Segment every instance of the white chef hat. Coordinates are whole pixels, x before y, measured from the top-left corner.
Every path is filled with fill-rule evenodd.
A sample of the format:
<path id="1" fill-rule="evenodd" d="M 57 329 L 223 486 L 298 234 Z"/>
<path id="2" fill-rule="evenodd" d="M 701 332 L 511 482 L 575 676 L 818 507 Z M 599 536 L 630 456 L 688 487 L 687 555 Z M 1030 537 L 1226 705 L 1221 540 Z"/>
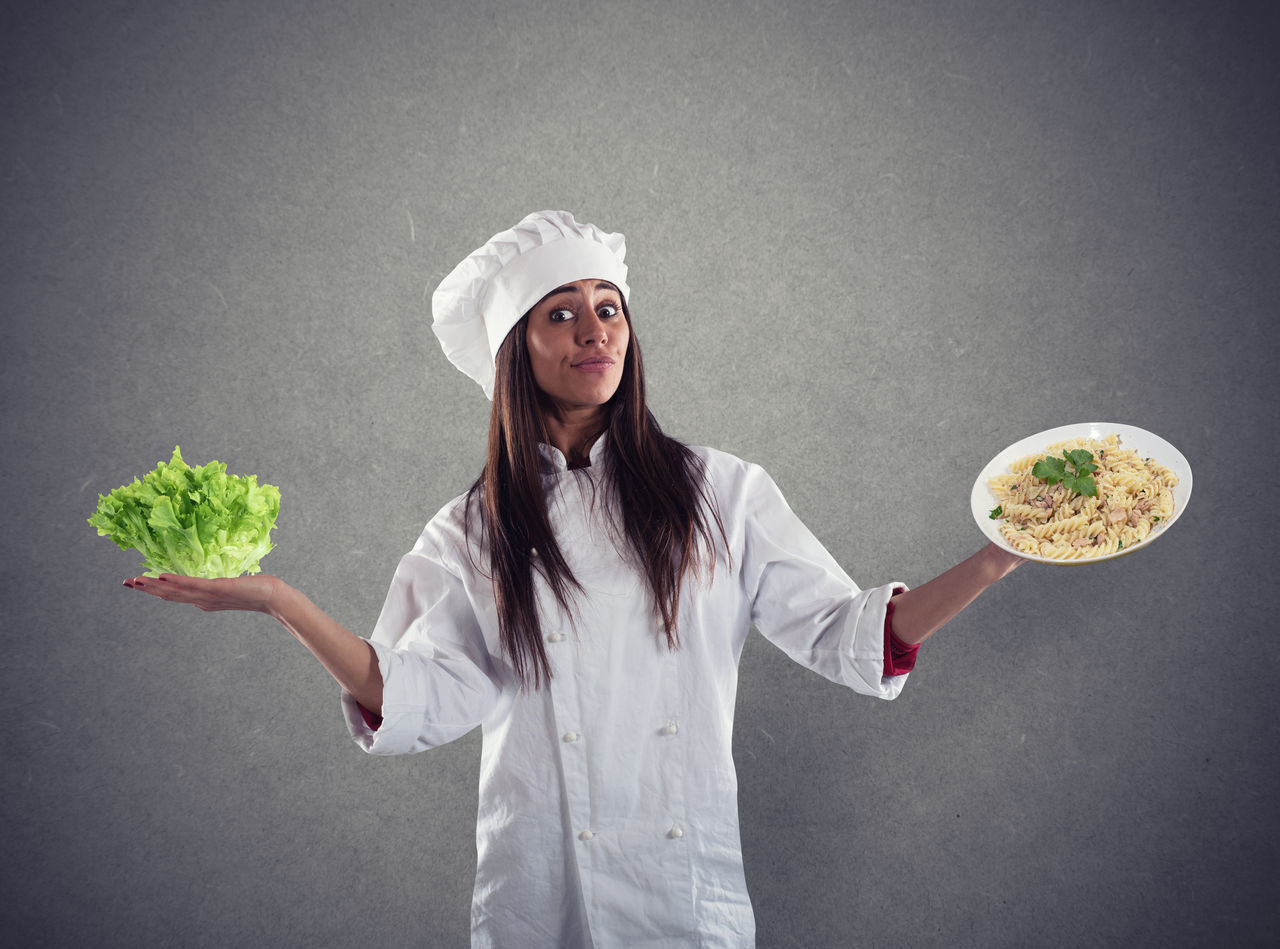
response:
<path id="1" fill-rule="evenodd" d="M 438 286 L 432 297 L 433 328 L 449 361 L 481 385 L 487 397 L 493 399 L 496 354 L 507 334 L 532 307 L 551 291 L 570 282 L 596 278 L 615 284 L 625 300 L 630 293 L 626 283 L 625 242 L 622 233 L 607 233 L 592 224 L 579 224 L 570 213 L 562 211 L 538 211 L 527 216 L 513 227 L 497 234 L 461 262 Z"/>

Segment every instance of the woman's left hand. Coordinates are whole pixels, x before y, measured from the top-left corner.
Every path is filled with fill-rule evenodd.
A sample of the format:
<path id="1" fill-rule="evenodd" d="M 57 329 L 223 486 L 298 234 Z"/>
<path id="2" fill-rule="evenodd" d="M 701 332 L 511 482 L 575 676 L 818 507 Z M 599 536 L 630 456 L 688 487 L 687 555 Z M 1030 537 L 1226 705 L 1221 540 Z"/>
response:
<path id="1" fill-rule="evenodd" d="M 905 643 L 918 645 L 957 614 L 993 583 L 1010 573 L 1026 561 L 995 543 L 989 543 L 971 557 L 919 587 L 894 595 L 893 632 Z"/>
<path id="2" fill-rule="evenodd" d="M 1014 552 L 993 542 L 989 542 L 985 553 L 995 566 L 999 577 L 1006 576 L 1016 568 L 1028 561 Z"/>

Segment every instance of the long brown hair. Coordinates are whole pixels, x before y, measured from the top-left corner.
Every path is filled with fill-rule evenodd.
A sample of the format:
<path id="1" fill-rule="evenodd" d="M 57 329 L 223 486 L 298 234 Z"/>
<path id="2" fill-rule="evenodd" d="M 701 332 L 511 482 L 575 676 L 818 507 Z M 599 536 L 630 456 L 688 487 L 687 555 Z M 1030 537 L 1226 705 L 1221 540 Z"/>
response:
<path id="1" fill-rule="evenodd" d="M 527 313 L 508 335 L 498 351 L 486 464 L 466 497 L 468 535 L 472 529 L 472 511 L 478 511 L 481 530 L 488 545 L 488 557 L 497 608 L 501 647 L 521 682 L 538 688 L 551 678 L 535 596 L 535 565 L 565 613 L 572 613 L 572 596 L 584 592 L 565 559 L 548 521 L 539 442 L 550 442 L 544 419 L 552 404 L 534 381 L 526 341 Z M 604 480 L 613 495 L 605 501 L 636 564 L 642 567 L 670 649 L 678 648 L 678 604 L 686 576 L 704 566 L 711 570 L 715 557 L 715 533 L 724 538 L 723 527 L 706 485 L 702 460 L 681 442 L 665 434 L 647 408 L 642 357 L 637 339 L 632 329 L 618 389 L 605 408 Z M 623 300 L 623 313 L 630 329 L 631 317 Z"/>

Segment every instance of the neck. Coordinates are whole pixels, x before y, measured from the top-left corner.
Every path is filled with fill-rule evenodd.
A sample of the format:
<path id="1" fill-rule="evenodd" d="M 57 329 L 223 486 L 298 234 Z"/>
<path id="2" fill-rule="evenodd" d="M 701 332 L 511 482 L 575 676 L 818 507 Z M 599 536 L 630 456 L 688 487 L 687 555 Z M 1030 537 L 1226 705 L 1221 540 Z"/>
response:
<path id="1" fill-rule="evenodd" d="M 544 420 L 550 444 L 562 453 L 570 467 L 584 467 L 590 464 L 589 457 L 590 449 L 605 427 L 606 414 L 602 405 L 568 409 L 557 406 L 555 410 L 546 413 Z"/>

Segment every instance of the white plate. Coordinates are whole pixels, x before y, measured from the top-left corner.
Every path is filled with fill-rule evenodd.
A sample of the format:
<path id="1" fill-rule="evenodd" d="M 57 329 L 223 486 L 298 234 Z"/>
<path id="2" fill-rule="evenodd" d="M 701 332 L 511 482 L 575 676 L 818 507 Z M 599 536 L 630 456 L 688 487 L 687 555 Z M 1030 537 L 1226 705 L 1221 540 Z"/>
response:
<path id="1" fill-rule="evenodd" d="M 1146 546 L 1164 534 L 1185 510 L 1192 491 L 1192 474 L 1189 464 L 1179 451 L 1162 438 L 1144 429 L 1118 423 L 1078 423 L 1055 428 L 1029 436 L 1010 445 L 994 457 L 978 475 L 971 492 L 971 512 L 982 533 L 995 543 L 1025 559 L 1056 565 L 1074 565 L 1094 563 L 1129 554 Z M 1015 461 L 1026 456 L 1044 452 L 1050 444 L 1077 438 L 1101 439 L 1112 433 L 1119 435 L 1121 444 L 1170 468 L 1179 480 L 1172 490 L 1174 501 L 1174 513 L 1143 540 L 1113 554 L 1073 560 L 1060 560 L 1014 551 L 999 532 L 1000 520 L 992 520 L 988 514 L 998 503 L 987 483 L 997 474 L 1007 473 Z"/>

